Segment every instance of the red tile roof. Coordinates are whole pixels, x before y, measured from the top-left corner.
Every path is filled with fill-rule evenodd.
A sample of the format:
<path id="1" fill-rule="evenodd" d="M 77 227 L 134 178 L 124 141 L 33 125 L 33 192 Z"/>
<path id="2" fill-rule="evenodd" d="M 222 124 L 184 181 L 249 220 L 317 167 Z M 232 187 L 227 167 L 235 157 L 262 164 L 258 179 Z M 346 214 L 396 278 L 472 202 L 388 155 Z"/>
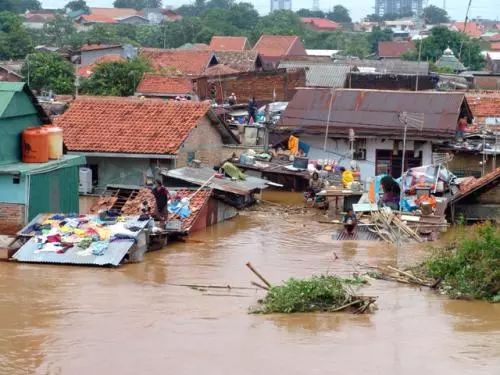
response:
<path id="1" fill-rule="evenodd" d="M 210 76 L 216 76 L 228 74 L 233 74 L 238 73 L 241 71 L 231 68 L 230 66 L 223 64 L 219 64 L 214 66 L 210 67 L 205 70 L 205 75 Z"/>
<path id="2" fill-rule="evenodd" d="M 491 43 L 490 48 L 490 50 L 495 51 L 500 51 L 500 42 L 493 42 L 495 43 Z"/>
<path id="3" fill-rule="evenodd" d="M 182 230 L 189 231 L 198 218 L 203 208 L 208 202 L 212 194 L 212 189 L 206 189 L 198 191 L 195 191 L 184 189 L 178 190 L 171 190 L 170 193 L 174 197 L 174 191 L 176 197 L 180 199 L 185 198 L 189 198 L 189 206 L 191 213 L 187 218 L 181 219 L 182 225 Z M 129 199 L 124 205 L 121 211 L 126 215 L 140 215 L 140 208 L 143 201 L 147 201 L 150 207 L 155 207 L 156 202 L 151 190 L 147 188 L 142 188 L 134 199 Z M 169 220 L 180 220 L 179 216 L 169 213 Z M 106 202 L 105 207 L 110 208 L 114 204 L 111 202 Z"/>
<path id="4" fill-rule="evenodd" d="M 255 45 L 253 49 L 259 52 L 262 56 L 271 57 L 275 57 L 301 55 L 306 55 L 305 49 L 300 39 L 296 36 L 262 35 Z"/>
<path id="5" fill-rule="evenodd" d="M 315 29 L 320 30 L 326 30 L 324 31 L 331 30 L 336 30 L 340 28 L 341 26 L 340 24 L 325 18 L 305 17 L 301 18 L 302 23 L 309 25 Z"/>
<path id="6" fill-rule="evenodd" d="M 467 101 L 474 117 L 478 120 L 481 121 L 482 118 L 489 117 L 500 117 L 500 93 L 496 93 L 486 94 L 479 93 L 477 94 L 470 94 L 466 95 Z"/>
<path id="7" fill-rule="evenodd" d="M 496 34 L 488 38 L 488 41 L 491 42 L 500 42 L 500 33 L 499 33 L 497 34 Z"/>
<path id="8" fill-rule="evenodd" d="M 79 15 L 78 20 L 84 21 L 86 23 L 103 23 L 112 24 L 119 23 L 116 19 L 104 16 L 91 14 L 84 14 L 80 16 Z"/>
<path id="9" fill-rule="evenodd" d="M 404 53 L 415 50 L 415 44 L 411 41 L 394 42 L 392 41 L 381 41 L 378 45 L 378 54 L 380 58 L 400 58 Z"/>
<path id="10" fill-rule="evenodd" d="M 482 35 L 484 30 L 483 30 L 482 26 L 478 24 L 475 22 L 467 22 L 467 25 L 465 26 L 465 22 L 454 22 L 451 27 L 457 31 L 462 32 L 473 38 L 478 38 Z"/>
<path id="11" fill-rule="evenodd" d="M 131 8 L 117 8 L 111 7 L 113 8 L 90 7 L 90 14 L 97 16 L 110 18 L 115 19 L 128 17 L 140 14 L 138 10 Z"/>
<path id="12" fill-rule="evenodd" d="M 213 36 L 210 43 L 210 49 L 214 51 L 242 51 L 248 49 L 248 40 L 246 37 L 230 36 Z"/>
<path id="13" fill-rule="evenodd" d="M 143 48 L 139 54 L 149 60 L 152 66 L 157 72 L 162 73 L 185 75 L 201 76 L 209 65 L 214 56 L 213 52 L 206 50 L 192 50 Z"/>
<path id="14" fill-rule="evenodd" d="M 492 186 L 496 186 L 500 180 L 500 167 L 481 177 L 476 179 L 472 178 L 471 179 L 467 178 L 459 187 L 461 191 L 456 195 L 451 198 L 451 202 L 455 202 L 490 184 L 492 184 Z"/>
<path id="15" fill-rule="evenodd" d="M 191 131 L 208 112 L 210 108 L 210 102 L 190 102 L 166 101 L 155 99 L 150 99 L 107 97 L 87 97 L 83 96 L 77 98 L 66 112 L 56 119 L 55 123 L 64 129 L 64 143 L 68 150 L 73 151 L 164 154 L 175 154 Z"/>
<path id="16" fill-rule="evenodd" d="M 146 73 L 136 89 L 136 92 L 142 94 L 161 94 L 184 95 L 193 93 L 193 84 L 191 80 L 183 77 L 176 77 Z"/>
<path id="17" fill-rule="evenodd" d="M 99 64 L 111 62 L 120 62 L 125 61 L 125 57 L 124 59 L 121 55 L 114 54 L 110 54 L 112 55 L 106 55 L 102 56 L 97 59 L 93 63 L 88 65 L 82 66 L 78 69 L 78 75 L 86 78 L 90 77 L 95 69 Z"/>

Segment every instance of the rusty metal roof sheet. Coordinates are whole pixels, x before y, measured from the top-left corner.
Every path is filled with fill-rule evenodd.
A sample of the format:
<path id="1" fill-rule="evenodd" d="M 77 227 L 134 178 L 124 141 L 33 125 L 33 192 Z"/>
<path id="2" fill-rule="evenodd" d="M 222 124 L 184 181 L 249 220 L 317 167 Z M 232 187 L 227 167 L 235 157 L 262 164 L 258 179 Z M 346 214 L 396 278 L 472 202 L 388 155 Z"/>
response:
<path id="1" fill-rule="evenodd" d="M 347 137 L 350 128 L 354 129 L 357 135 L 391 136 L 397 132 L 402 134 L 403 126 L 400 120 L 400 116 L 403 112 L 424 114 L 423 131 L 408 126 L 408 136 L 426 138 L 448 138 L 454 135 L 457 122 L 463 104 L 470 114 L 464 93 L 456 93 L 394 91 L 349 89 L 302 88 L 297 90 L 296 94 L 285 111 L 278 127 L 284 129 L 324 133 L 327 125 L 330 102 L 331 108 L 329 127 L 329 135 Z"/>
<path id="2" fill-rule="evenodd" d="M 213 178 L 207 186 L 213 189 L 232 193 L 242 195 L 246 195 L 258 190 L 267 188 L 269 181 L 247 175 L 246 180 L 239 180 L 235 181 L 229 178 Z M 168 177 L 188 182 L 197 185 L 202 185 L 213 176 L 215 172 L 213 169 L 204 167 L 202 168 L 183 167 L 178 169 L 170 170 L 164 173 Z"/>

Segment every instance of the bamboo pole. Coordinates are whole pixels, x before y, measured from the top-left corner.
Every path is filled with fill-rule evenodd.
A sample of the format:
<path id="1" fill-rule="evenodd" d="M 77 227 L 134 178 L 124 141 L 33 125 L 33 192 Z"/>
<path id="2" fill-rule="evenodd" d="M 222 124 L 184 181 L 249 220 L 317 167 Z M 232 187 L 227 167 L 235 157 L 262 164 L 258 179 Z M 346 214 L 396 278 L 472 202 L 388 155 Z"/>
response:
<path id="1" fill-rule="evenodd" d="M 246 265 L 260 280 L 265 283 L 267 287 L 271 288 L 272 286 L 258 271 L 254 268 L 250 262 L 247 262 Z"/>

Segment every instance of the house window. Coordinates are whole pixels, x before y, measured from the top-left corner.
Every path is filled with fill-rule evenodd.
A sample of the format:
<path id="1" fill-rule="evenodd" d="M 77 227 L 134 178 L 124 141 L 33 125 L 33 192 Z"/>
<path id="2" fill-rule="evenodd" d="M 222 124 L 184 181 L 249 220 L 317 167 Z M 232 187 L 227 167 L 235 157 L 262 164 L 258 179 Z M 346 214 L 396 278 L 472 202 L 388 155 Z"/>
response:
<path id="1" fill-rule="evenodd" d="M 18 175 L 16 176 L 14 176 L 13 179 L 13 184 L 20 184 L 20 176 Z"/>
<path id="2" fill-rule="evenodd" d="M 398 178 L 401 176 L 402 166 L 402 151 L 390 150 L 376 150 L 376 175 L 386 174 L 390 174 L 393 178 Z M 405 156 L 405 165 L 404 169 L 405 171 L 411 168 L 417 167 L 422 165 L 422 152 L 418 153 L 416 158 L 413 150 L 411 151 L 406 151 Z"/>
<path id="3" fill-rule="evenodd" d="M 191 152 L 187 152 L 187 163 L 190 164 L 194 161 L 196 157 L 196 153 L 193 151 L 189 151 Z"/>

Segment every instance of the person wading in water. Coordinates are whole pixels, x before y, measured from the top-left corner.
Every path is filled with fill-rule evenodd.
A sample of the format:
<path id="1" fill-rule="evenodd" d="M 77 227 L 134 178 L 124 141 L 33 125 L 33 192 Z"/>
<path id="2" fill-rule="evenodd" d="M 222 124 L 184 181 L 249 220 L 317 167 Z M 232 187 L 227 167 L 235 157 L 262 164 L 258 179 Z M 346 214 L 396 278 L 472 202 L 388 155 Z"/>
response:
<path id="1" fill-rule="evenodd" d="M 166 221 L 168 217 L 168 206 L 169 194 L 168 190 L 164 187 L 162 182 L 160 180 L 156 180 L 156 187 L 152 191 L 156 201 L 156 214 L 162 221 Z"/>

